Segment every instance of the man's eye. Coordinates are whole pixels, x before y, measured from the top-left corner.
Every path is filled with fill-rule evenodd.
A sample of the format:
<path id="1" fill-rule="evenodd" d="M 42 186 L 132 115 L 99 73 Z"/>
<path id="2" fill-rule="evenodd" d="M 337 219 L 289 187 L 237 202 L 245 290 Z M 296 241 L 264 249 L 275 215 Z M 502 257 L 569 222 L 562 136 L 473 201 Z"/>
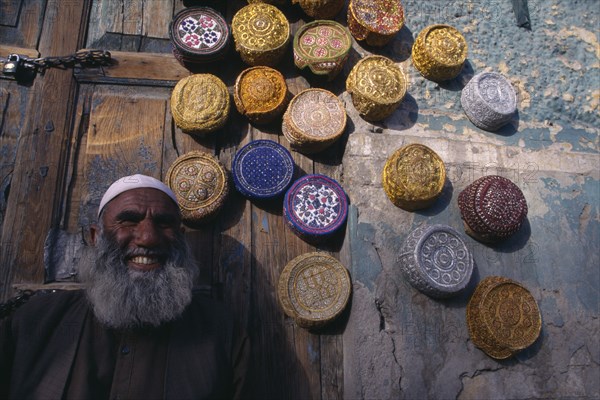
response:
<path id="1" fill-rule="evenodd" d="M 126 216 L 124 217 L 119 219 L 119 223 L 123 225 L 128 225 L 126 226 L 134 225 L 140 222 L 141 220 L 141 218 L 133 216 Z"/>
<path id="2" fill-rule="evenodd" d="M 116 218 L 118 222 L 119 223 L 125 225 L 130 225 L 139 223 L 144 217 L 144 216 L 138 213 L 132 212 L 123 212 L 119 214 L 118 214 Z"/>

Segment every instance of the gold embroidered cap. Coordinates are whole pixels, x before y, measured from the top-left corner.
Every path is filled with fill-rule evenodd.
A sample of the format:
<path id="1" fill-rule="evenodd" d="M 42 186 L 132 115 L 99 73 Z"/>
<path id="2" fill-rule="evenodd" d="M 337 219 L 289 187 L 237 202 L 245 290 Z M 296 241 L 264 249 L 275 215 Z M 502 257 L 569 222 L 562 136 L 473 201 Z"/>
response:
<path id="1" fill-rule="evenodd" d="M 398 107 L 405 97 L 407 86 L 406 77 L 403 71 L 391 60 L 383 56 L 373 55 L 361 59 L 352 69 L 346 81 L 346 89 L 351 95 L 353 104 L 363 119 L 370 121 L 379 121 L 391 115 Z"/>
<path id="2" fill-rule="evenodd" d="M 239 10 L 234 16 L 232 22 L 232 34 L 234 38 L 236 49 L 245 63 L 255 66 L 260 65 L 272 66 L 278 63 L 285 52 L 290 39 L 290 28 L 289 23 L 284 14 L 273 5 L 262 3 L 252 3 Z"/>
<path id="3" fill-rule="evenodd" d="M 399 0 L 350 0 L 348 7 L 347 18 L 348 27 L 352 35 L 358 41 L 365 41 L 368 45 L 375 46 L 383 46 L 389 42 L 400 30 L 404 24 L 404 10 Z"/>
<path id="4" fill-rule="evenodd" d="M 342 25 L 334 21 L 328 20 L 316 20 L 302 26 L 297 32 L 294 38 L 293 47 L 295 65 L 301 69 L 308 67 L 315 75 L 325 75 L 329 81 L 334 78 L 341 71 L 346 60 L 352 44 L 351 36 L 348 30 Z"/>
<path id="5" fill-rule="evenodd" d="M 191 151 L 176 159 L 167 172 L 166 181 L 177 197 L 184 223 L 192 227 L 212 219 L 221 209 L 227 197 L 229 190 L 229 178 L 227 172 L 223 166 L 213 155 L 198 151 Z"/>
<path id="6" fill-rule="evenodd" d="M 442 192 L 446 176 L 445 166 L 441 158 L 429 147 L 419 144 L 410 144 L 400 148 L 389 157 L 383 169 L 383 187 L 389 199 L 398 207 L 411 211 L 425 208 L 431 205 Z"/>
<path id="7" fill-rule="evenodd" d="M 412 47 L 412 57 L 413 63 L 417 70 L 427 79 L 434 81 L 443 81 L 453 79 L 461 72 L 464 63 L 467 57 L 468 46 L 464 37 L 457 29 L 451 26 L 442 24 L 428 26 L 419 33 Z"/>
<path id="8" fill-rule="evenodd" d="M 267 123 L 282 115 L 288 103 L 288 91 L 285 79 L 280 72 L 272 68 L 264 66 L 255 66 L 247 69 L 241 72 L 238 76 L 235 83 L 233 97 L 237 110 L 251 121 L 258 124 Z"/>
<path id="9" fill-rule="evenodd" d="M 197 134 L 204 134 L 212 132 L 224 126 L 227 120 L 229 114 L 230 104 L 229 93 L 225 84 L 217 76 L 210 74 L 196 74 L 183 78 L 178 82 L 173 90 L 171 97 L 171 112 L 176 125 L 186 133 Z"/>
<path id="10" fill-rule="evenodd" d="M 504 277 L 490 276 L 480 282 L 468 303 L 466 313 L 466 317 L 469 334 L 474 345 L 484 351 L 487 355 L 496 359 L 505 359 L 510 357 L 533 344 L 537 339 L 541 331 L 541 315 L 536 301 L 529 291 L 519 283 Z"/>
<path id="11" fill-rule="evenodd" d="M 306 328 L 312 328 L 319 327 L 331 321 L 341 314 L 347 305 L 351 294 L 351 281 L 347 269 L 337 260 L 328 254 L 320 252 L 314 252 L 301 255 L 290 261 L 284 268 L 280 276 L 278 286 L 278 294 L 279 302 L 285 314 L 294 319 L 299 326 Z"/>
<path id="12" fill-rule="evenodd" d="M 313 18 L 318 19 L 332 19 L 340 12 L 344 5 L 344 0 L 292 0 L 292 4 L 300 4 L 300 6 L 306 14 Z"/>
<path id="13" fill-rule="evenodd" d="M 283 117 L 282 132 L 290 144 L 291 148 L 303 153 L 308 154 L 319 152 L 332 144 L 342 136 L 346 126 L 347 117 L 343 103 L 332 93 L 324 89 L 312 88 L 301 92 L 292 99 Z"/>

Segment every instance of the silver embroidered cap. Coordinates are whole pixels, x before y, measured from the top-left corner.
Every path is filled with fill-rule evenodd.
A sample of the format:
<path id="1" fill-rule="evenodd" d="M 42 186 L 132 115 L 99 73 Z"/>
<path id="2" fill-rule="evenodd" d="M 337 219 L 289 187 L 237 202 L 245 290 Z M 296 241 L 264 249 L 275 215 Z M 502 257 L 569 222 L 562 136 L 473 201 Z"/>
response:
<path id="1" fill-rule="evenodd" d="M 401 248 L 399 259 L 400 266 L 405 279 L 414 287 L 430 297 L 439 298 L 449 297 L 458 293 L 467 286 L 471 278 L 474 263 L 472 255 L 461 236 L 456 230 L 449 226 L 443 225 L 424 225 L 413 230 L 406 239 Z"/>
<path id="2" fill-rule="evenodd" d="M 483 72 L 474 76 L 467 84 L 462 91 L 461 96 L 461 102 L 464 112 L 474 125 L 482 129 L 489 131 L 496 131 L 509 122 L 513 117 L 516 111 L 517 103 L 517 98 L 516 93 L 511 83 L 503 76 L 497 73 L 491 72 Z"/>

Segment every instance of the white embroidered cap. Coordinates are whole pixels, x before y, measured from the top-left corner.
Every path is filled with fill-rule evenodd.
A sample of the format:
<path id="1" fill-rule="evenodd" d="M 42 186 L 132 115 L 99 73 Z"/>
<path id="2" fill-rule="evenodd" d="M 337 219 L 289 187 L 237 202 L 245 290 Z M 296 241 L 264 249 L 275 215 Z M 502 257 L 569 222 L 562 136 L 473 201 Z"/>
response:
<path id="1" fill-rule="evenodd" d="M 161 191 L 168 195 L 177 205 L 178 203 L 177 198 L 171 189 L 166 184 L 155 178 L 149 176 L 138 174 L 127 176 L 119 179 L 112 184 L 107 190 L 101 200 L 98 211 L 98 217 L 106 205 L 106 204 L 120 194 L 129 190 L 140 188 L 153 188 Z"/>

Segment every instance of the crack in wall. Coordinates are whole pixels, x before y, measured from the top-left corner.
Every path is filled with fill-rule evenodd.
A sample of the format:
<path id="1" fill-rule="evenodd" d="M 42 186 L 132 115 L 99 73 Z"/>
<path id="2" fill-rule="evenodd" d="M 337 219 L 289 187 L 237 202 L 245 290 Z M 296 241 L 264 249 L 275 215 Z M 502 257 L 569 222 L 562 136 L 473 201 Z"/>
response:
<path id="1" fill-rule="evenodd" d="M 503 365 L 496 368 L 483 368 L 475 370 L 472 374 L 467 373 L 469 372 L 464 372 L 459 375 L 459 378 L 461 383 L 461 387 L 456 395 L 455 399 L 458 400 L 460 399 L 460 396 L 464 390 L 465 386 L 465 378 L 472 379 L 484 373 L 493 372 L 504 369 Z"/>

